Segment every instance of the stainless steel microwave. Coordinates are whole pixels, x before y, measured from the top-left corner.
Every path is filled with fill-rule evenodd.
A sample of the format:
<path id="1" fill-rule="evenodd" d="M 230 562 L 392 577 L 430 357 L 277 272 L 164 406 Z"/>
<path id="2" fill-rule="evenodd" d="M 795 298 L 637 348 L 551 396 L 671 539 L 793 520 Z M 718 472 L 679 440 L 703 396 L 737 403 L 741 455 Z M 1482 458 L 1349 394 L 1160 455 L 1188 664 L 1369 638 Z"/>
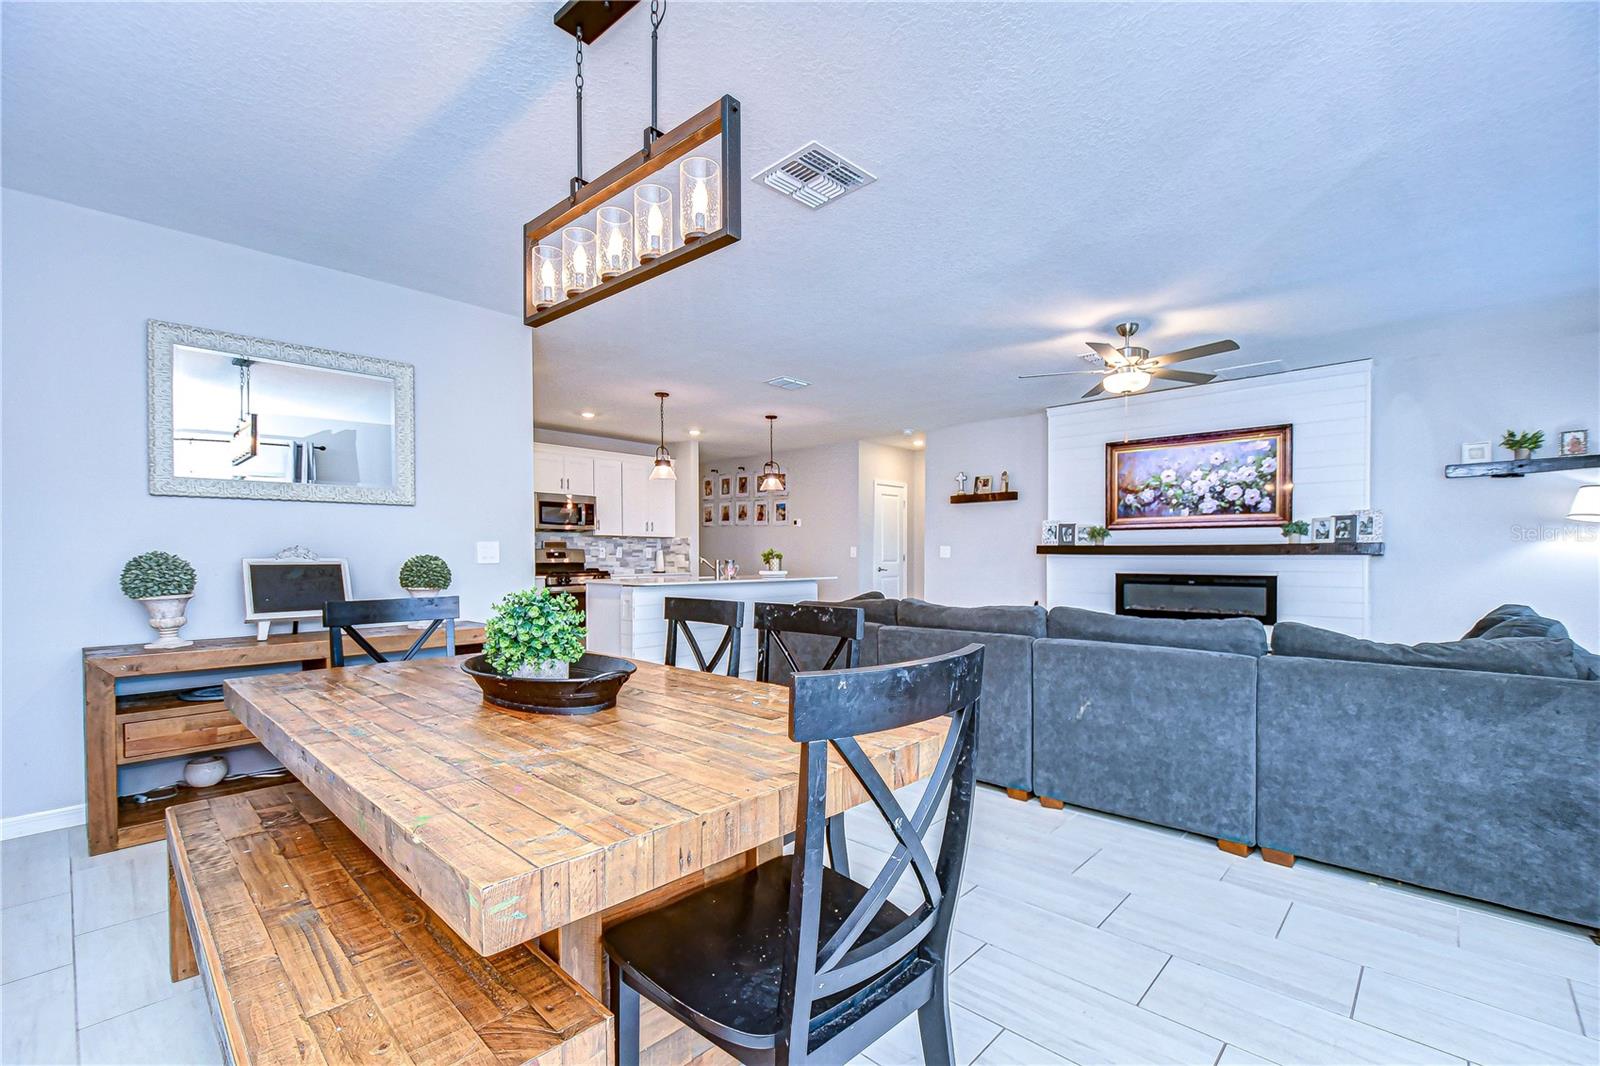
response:
<path id="1" fill-rule="evenodd" d="M 592 532 L 595 527 L 595 498 L 591 496 L 550 493 L 538 493 L 536 497 L 536 531 Z"/>

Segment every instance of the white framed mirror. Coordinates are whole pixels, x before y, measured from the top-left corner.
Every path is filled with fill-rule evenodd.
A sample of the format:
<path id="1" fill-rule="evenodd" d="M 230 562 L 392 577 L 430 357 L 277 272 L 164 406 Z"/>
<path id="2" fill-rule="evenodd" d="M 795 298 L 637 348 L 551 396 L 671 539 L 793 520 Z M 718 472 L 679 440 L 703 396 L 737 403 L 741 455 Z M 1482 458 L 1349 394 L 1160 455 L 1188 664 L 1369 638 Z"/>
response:
<path id="1" fill-rule="evenodd" d="M 415 505 L 414 367 L 405 363 L 152 320 L 148 325 L 149 492 L 166 495 L 404 505 Z"/>

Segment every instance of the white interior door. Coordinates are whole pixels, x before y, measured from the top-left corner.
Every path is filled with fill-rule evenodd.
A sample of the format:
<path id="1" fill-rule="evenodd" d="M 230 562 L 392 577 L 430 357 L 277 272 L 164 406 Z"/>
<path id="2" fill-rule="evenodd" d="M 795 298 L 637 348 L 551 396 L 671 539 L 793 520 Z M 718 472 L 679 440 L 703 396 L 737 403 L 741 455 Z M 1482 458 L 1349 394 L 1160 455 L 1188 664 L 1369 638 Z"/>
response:
<path id="1" fill-rule="evenodd" d="M 904 594 L 907 535 L 908 489 L 904 484 L 874 481 L 872 568 L 871 587 L 890 598 L 900 598 Z"/>

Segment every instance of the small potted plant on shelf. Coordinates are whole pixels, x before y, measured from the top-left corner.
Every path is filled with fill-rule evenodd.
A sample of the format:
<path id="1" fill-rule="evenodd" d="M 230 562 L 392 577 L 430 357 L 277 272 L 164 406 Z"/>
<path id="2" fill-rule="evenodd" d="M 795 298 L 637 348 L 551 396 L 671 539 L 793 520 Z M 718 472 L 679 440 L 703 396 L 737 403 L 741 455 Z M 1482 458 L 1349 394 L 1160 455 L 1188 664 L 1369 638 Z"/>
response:
<path id="1" fill-rule="evenodd" d="M 760 571 L 760 576 L 769 577 L 779 577 L 786 576 L 786 572 L 783 568 L 783 553 L 775 548 L 769 548 L 762 551 L 760 556 L 766 568 Z"/>
<path id="2" fill-rule="evenodd" d="M 569 666 L 584 656 L 586 637 L 585 615 L 571 594 L 552 592 L 544 587 L 512 592 L 493 605 L 485 630 L 484 658 L 492 669 L 504 676 L 523 678 L 567 679 Z"/>
<path id="3" fill-rule="evenodd" d="M 1514 458 L 1518 460 L 1527 460 L 1544 445 L 1544 435 L 1542 431 L 1524 432 L 1519 433 L 1508 429 L 1501 441 L 1502 447 L 1513 452 Z"/>
<path id="4" fill-rule="evenodd" d="M 414 598 L 424 598 L 438 595 L 448 588 L 452 579 L 452 573 L 447 563 L 439 556 L 428 554 L 417 554 L 407 559 L 402 565 L 398 574 L 399 584 Z M 417 629 L 425 628 L 429 623 L 425 620 L 412 623 L 410 628 Z"/>
<path id="5" fill-rule="evenodd" d="M 1096 546 L 1103 546 L 1109 535 L 1107 527 L 1100 525 L 1091 525 L 1084 532 L 1085 536 L 1091 545 Z"/>
<path id="6" fill-rule="evenodd" d="M 1301 538 L 1309 534 L 1310 530 L 1308 522 L 1301 520 L 1295 520 L 1285 523 L 1282 527 L 1282 534 L 1287 542 L 1293 544 L 1300 543 Z"/>
<path id="7" fill-rule="evenodd" d="M 149 616 L 149 625 L 158 632 L 158 639 L 144 647 L 154 650 L 181 648 L 192 645 L 193 641 L 180 638 L 178 632 L 186 622 L 186 606 L 196 587 L 197 575 L 191 564 L 176 555 L 161 551 L 149 551 L 130 559 L 121 572 L 120 585 L 124 594 L 144 604 Z"/>

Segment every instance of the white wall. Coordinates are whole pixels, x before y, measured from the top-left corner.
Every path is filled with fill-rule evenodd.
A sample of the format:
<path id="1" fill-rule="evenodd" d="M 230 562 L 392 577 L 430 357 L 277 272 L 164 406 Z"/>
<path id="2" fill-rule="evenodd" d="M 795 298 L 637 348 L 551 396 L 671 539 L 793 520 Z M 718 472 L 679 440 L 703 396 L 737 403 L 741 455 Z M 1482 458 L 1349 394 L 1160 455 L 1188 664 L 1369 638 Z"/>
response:
<path id="1" fill-rule="evenodd" d="M 1028 604 L 1043 600 L 1046 591 L 1044 559 L 1035 553 L 1046 512 L 1046 419 L 1043 413 L 983 421 L 932 431 L 925 435 L 924 596 L 933 602 L 957 605 Z M 956 473 L 967 473 L 967 491 L 972 491 L 973 474 L 993 475 L 997 488 L 1002 470 L 1009 472 L 1011 488 L 1020 494 L 1017 502 L 951 505 L 948 498 L 956 492 Z M 950 558 L 940 558 L 944 546 L 950 549 Z"/>
<path id="2" fill-rule="evenodd" d="M 400 595 L 394 576 L 402 559 L 420 550 L 439 554 L 450 562 L 467 617 L 483 618 L 491 598 L 532 581 L 530 334 L 518 318 L 6 189 L 3 195 L 3 514 L 0 525 L 4 631 L 0 722 L 5 754 L 0 816 L 10 817 L 83 802 L 81 646 L 149 640 L 143 607 L 121 595 L 116 582 L 124 560 L 151 547 L 174 551 L 194 563 L 200 578 L 184 635 L 194 637 L 245 633 L 239 560 L 298 544 L 351 560 L 355 596 Z M 415 363 L 418 503 L 413 507 L 155 497 L 146 492 L 145 323 L 150 317 Z M 501 564 L 475 564 L 474 541 L 499 540 Z"/>

